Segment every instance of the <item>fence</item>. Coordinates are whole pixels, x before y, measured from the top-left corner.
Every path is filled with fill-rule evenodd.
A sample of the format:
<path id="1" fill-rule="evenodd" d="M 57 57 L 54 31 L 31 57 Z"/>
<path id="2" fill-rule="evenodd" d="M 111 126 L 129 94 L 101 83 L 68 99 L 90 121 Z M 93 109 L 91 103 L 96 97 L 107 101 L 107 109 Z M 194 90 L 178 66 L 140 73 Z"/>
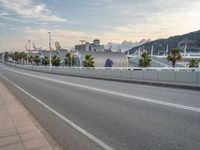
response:
<path id="1" fill-rule="evenodd" d="M 200 83 L 200 68 L 160 68 L 152 67 L 148 68 L 130 67 L 117 67 L 113 68 L 97 67 L 93 68 L 75 67 L 52 67 L 51 71 L 49 66 L 44 66 L 24 65 L 9 63 L 7 63 L 7 64 L 18 68 L 32 70 L 51 73 L 62 74 L 67 74 L 91 77 L 111 78 L 130 79 L 128 80 L 134 79 L 147 80 L 160 81 L 171 82 L 192 83 Z"/>

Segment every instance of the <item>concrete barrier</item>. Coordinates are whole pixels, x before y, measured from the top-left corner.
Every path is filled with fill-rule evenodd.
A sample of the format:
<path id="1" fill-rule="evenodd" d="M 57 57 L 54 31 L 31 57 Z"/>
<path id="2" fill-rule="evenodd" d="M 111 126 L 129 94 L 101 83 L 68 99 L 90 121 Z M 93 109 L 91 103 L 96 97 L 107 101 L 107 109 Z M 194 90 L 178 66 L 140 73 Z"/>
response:
<path id="1" fill-rule="evenodd" d="M 144 71 L 139 71 L 141 70 L 136 71 L 136 70 L 132 72 L 132 78 L 135 79 L 144 79 Z"/>
<path id="2" fill-rule="evenodd" d="M 104 70 L 100 69 L 96 70 L 96 75 L 99 76 L 103 76 L 104 74 Z"/>
<path id="3" fill-rule="evenodd" d="M 151 80 L 158 80 L 159 79 L 158 76 L 159 72 L 157 71 L 144 71 L 144 78 L 142 79 Z"/>
<path id="4" fill-rule="evenodd" d="M 103 70 L 104 74 L 103 75 L 107 77 L 112 77 L 112 70 Z"/>
<path id="5" fill-rule="evenodd" d="M 200 83 L 200 72 L 198 72 L 197 82 Z"/>
<path id="6" fill-rule="evenodd" d="M 121 78 L 132 78 L 132 72 L 134 71 L 128 70 L 122 70 L 121 73 Z"/>
<path id="7" fill-rule="evenodd" d="M 112 70 L 112 77 L 121 77 L 121 70 Z"/>
<path id="8" fill-rule="evenodd" d="M 161 81 L 172 81 L 170 82 L 176 81 L 176 75 L 174 71 L 160 71 L 158 75 L 158 80 Z"/>
<path id="9" fill-rule="evenodd" d="M 176 81 L 179 82 L 184 82 L 197 83 L 198 82 L 197 77 L 198 77 L 198 73 L 193 71 L 194 72 L 176 72 Z"/>
<path id="10" fill-rule="evenodd" d="M 132 70 L 128 69 L 120 70 L 122 69 L 111 69 L 113 68 L 108 69 L 104 69 L 86 68 L 78 68 L 58 67 L 52 67 L 51 71 L 49 70 L 49 66 L 41 66 L 21 65 L 17 64 L 7 63 L 8 65 L 19 68 L 23 69 L 39 71 L 48 72 L 50 72 L 62 74 L 67 74 L 84 76 L 99 77 L 117 78 L 124 79 L 134 79 L 147 80 L 160 81 L 171 82 L 192 83 L 200 83 L 200 71 L 198 70 L 192 69 L 188 69 L 182 68 L 184 69 L 177 68 L 165 69 L 161 70 L 159 69 L 157 70 L 153 68 L 149 69 L 140 69 L 140 68 Z"/>

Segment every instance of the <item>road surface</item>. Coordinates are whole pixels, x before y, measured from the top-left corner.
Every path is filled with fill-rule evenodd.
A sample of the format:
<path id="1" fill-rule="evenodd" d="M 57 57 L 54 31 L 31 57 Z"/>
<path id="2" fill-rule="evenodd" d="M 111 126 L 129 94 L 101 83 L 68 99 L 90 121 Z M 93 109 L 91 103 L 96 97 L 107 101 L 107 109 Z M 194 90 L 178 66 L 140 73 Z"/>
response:
<path id="1" fill-rule="evenodd" d="M 65 149 L 100 149 L 133 150 L 200 150 L 200 92 L 198 91 L 158 87 L 109 81 L 65 76 L 28 71 L 0 65 L 0 72 L 1 78 L 13 92 L 20 98 L 22 102 L 46 129 L 59 144 Z"/>

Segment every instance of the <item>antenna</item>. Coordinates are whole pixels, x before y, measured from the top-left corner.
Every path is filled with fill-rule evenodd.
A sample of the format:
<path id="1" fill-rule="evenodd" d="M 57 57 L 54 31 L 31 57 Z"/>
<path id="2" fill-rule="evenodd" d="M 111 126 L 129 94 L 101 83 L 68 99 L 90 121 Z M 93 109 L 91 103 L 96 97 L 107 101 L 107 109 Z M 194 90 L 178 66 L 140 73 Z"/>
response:
<path id="1" fill-rule="evenodd" d="M 24 45 L 26 51 L 28 51 L 28 49 L 26 45 Z"/>

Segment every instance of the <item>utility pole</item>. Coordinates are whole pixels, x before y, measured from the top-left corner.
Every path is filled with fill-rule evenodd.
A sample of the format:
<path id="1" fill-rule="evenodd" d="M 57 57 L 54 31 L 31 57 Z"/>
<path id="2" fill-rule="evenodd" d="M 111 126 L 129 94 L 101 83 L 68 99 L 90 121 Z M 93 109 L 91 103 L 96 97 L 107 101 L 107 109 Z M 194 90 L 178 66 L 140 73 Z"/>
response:
<path id="1" fill-rule="evenodd" d="M 166 52 L 165 55 L 167 55 L 169 51 L 169 45 L 167 44 Z"/>
<path id="2" fill-rule="evenodd" d="M 151 52 L 151 56 L 153 56 L 154 46 L 152 44 Z"/>
<path id="3" fill-rule="evenodd" d="M 29 50 L 27 53 L 27 64 L 28 66 L 28 52 L 31 52 L 30 51 L 30 42 L 32 41 L 28 40 L 29 46 Z"/>
<path id="4" fill-rule="evenodd" d="M 4 52 L 2 55 L 2 60 L 4 63 Z"/>
<path id="5" fill-rule="evenodd" d="M 50 54 L 49 58 L 50 56 L 49 60 L 50 68 L 50 72 L 52 69 L 52 65 L 51 58 L 52 60 L 51 55 L 51 32 L 48 32 L 49 36 L 49 44 Z"/>
<path id="6" fill-rule="evenodd" d="M 15 51 L 13 49 L 14 56 L 13 54 L 14 58 L 14 65 L 16 63 L 15 56 Z"/>
<path id="7" fill-rule="evenodd" d="M 187 50 L 187 42 L 185 40 L 184 53 L 184 57 L 183 55 L 184 62 L 184 66 L 186 66 L 186 62 Z"/>

